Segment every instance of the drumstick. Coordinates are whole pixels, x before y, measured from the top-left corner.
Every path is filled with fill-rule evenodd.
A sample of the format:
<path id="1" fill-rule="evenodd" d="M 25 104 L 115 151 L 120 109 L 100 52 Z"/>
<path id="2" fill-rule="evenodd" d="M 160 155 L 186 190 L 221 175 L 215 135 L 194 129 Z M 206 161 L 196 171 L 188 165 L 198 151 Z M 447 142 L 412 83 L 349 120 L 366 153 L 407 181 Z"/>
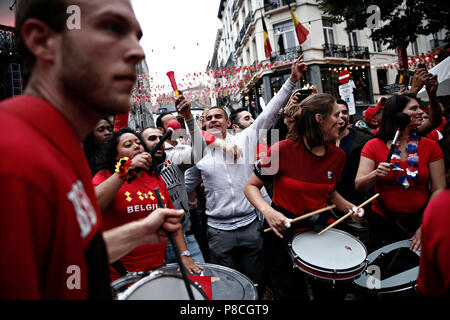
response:
<path id="1" fill-rule="evenodd" d="M 335 205 L 331 205 L 311 212 L 309 213 L 293 219 L 289 222 L 292 223 L 308 218 L 312 216 L 328 210 L 330 210 L 336 207 Z M 265 229 L 264 232 L 268 232 L 272 230 L 271 226 L 270 228 Z"/>
<path id="2" fill-rule="evenodd" d="M 355 212 L 353 210 L 349 210 L 349 212 L 336 221 L 331 224 L 324 229 L 320 232 L 317 234 L 320 235 L 326 231 L 339 223 L 345 219 L 349 216 Z M 369 199 L 367 200 L 357 207 L 357 209 L 359 209 L 363 207 L 372 201 L 379 196 L 379 193 L 377 193 Z"/>
<path id="3" fill-rule="evenodd" d="M 195 300 L 186 272 L 185 268 L 180 256 L 178 248 L 172 232 L 168 232 L 169 238 L 175 253 L 177 261 L 180 267 L 181 274 L 185 284 L 190 300 Z M 157 189 L 156 187 L 154 191 L 160 208 L 165 208 L 165 204 L 162 200 L 161 195 L 158 188 Z"/>

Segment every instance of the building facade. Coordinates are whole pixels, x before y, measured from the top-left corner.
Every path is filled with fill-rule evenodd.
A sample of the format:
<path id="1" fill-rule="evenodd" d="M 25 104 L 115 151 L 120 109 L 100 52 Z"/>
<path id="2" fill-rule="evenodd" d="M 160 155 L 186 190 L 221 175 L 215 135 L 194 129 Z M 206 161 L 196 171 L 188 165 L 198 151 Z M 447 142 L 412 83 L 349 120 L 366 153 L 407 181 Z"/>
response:
<path id="1" fill-rule="evenodd" d="M 15 28 L 8 26 L 0 25 L 0 100 L 17 95 L 21 95 L 23 90 L 22 67 L 21 60 L 15 48 L 15 35 L 14 37 Z"/>
<path id="2" fill-rule="evenodd" d="M 303 54 L 304 60 L 308 65 L 308 72 L 298 87 L 303 89 L 312 85 L 317 87 L 319 92 L 327 92 L 339 97 L 339 85 L 338 76 L 341 71 L 348 70 L 354 85 L 353 92 L 357 117 L 361 116 L 362 111 L 375 102 L 383 95 L 388 95 L 399 88 L 394 84 L 398 71 L 392 67 L 398 60 L 397 52 L 370 39 L 371 30 L 367 29 L 353 31 L 349 33 L 345 31 L 346 23 L 334 24 L 330 17 L 324 14 L 315 0 L 221 0 L 219 8 L 218 17 L 222 22 L 223 35 L 215 53 L 218 69 L 233 65 L 239 67 L 272 63 L 271 69 L 262 69 L 254 74 L 248 84 L 230 98 L 231 108 L 246 107 L 256 116 L 262 109 L 261 105 L 268 102 L 289 76 L 292 60 Z M 432 50 L 441 45 L 444 33 L 420 37 L 406 49 L 409 57 Z M 301 46 L 297 39 L 288 3 L 299 21 L 309 32 L 307 39 Z M 270 58 L 265 58 L 262 19 L 264 17 L 272 50 Z"/>

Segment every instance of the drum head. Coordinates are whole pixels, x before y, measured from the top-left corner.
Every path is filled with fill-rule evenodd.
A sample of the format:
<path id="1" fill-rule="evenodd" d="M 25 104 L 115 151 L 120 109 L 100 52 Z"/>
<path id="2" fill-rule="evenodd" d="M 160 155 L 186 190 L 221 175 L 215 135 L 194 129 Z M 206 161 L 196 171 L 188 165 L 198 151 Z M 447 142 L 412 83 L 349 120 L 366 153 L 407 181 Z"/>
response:
<path id="1" fill-rule="evenodd" d="M 233 269 L 218 265 L 206 263 L 196 263 L 204 268 L 201 274 L 190 274 L 188 275 L 203 276 L 207 276 L 211 277 L 212 300 L 257 300 L 258 296 L 257 291 L 252 281 L 247 277 L 241 273 Z M 168 264 L 168 265 L 159 269 L 165 274 L 180 275 L 177 271 L 178 264 Z"/>
<path id="2" fill-rule="evenodd" d="M 354 270 L 364 264 L 367 256 L 367 251 L 364 245 L 358 239 L 343 231 L 331 228 L 321 235 L 311 231 L 296 234 L 293 238 L 291 245 L 291 249 L 293 252 L 294 258 L 298 258 L 302 262 L 312 267 L 317 269 L 331 272 L 338 271 Z"/>
<path id="3" fill-rule="evenodd" d="M 118 296 L 119 300 L 190 300 L 189 295 L 183 278 L 175 275 L 151 274 L 137 282 L 124 292 Z M 195 300 L 207 300 L 207 298 L 203 291 L 196 285 L 192 281 L 188 280 Z"/>
<path id="4" fill-rule="evenodd" d="M 388 245 L 377 250 L 368 255 L 369 264 L 366 272 L 363 273 L 353 281 L 357 286 L 364 290 L 382 293 L 395 292 L 412 289 L 418 276 L 420 255 L 419 251 L 414 252 L 409 249 L 411 242 L 410 240 L 403 240 Z"/>

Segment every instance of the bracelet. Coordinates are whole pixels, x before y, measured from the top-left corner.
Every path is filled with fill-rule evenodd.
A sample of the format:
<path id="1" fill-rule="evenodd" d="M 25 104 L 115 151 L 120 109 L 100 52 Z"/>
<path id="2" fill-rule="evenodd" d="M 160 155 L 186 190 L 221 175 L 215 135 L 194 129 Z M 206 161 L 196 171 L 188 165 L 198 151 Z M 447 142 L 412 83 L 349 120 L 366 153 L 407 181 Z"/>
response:
<path id="1" fill-rule="evenodd" d="M 116 164 L 115 168 L 115 172 L 118 173 L 119 177 L 123 180 L 129 183 L 130 183 L 135 179 L 137 178 L 137 174 L 138 174 L 137 170 L 131 166 L 131 161 L 132 160 L 127 157 L 122 157 Z"/>

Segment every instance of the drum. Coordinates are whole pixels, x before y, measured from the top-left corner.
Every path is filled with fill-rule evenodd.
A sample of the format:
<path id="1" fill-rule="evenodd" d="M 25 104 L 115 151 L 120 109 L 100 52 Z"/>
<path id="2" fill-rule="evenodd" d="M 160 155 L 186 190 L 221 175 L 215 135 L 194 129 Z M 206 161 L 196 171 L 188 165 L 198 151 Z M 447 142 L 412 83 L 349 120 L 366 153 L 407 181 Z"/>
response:
<path id="1" fill-rule="evenodd" d="M 183 300 L 189 298 L 181 272 L 177 272 L 178 264 L 174 263 L 160 268 L 150 273 L 132 273 L 121 278 L 112 283 L 112 287 L 118 300 Z M 258 297 L 256 289 L 252 281 L 244 275 L 233 269 L 218 265 L 205 263 L 196 263 L 204 268 L 201 274 L 188 274 L 189 280 L 194 296 L 195 300 L 205 300 L 209 298 L 213 300 L 257 300 Z M 124 287 L 128 287 L 131 283 L 135 283 L 122 292 Z"/>
<path id="2" fill-rule="evenodd" d="M 160 271 L 154 271 L 136 282 L 123 292 L 117 294 L 117 300 L 190 300 L 189 295 L 184 281 L 181 276 L 173 275 L 167 275 Z M 195 300 L 207 300 L 207 296 L 197 284 L 190 280 L 188 281 Z M 111 285 L 118 291 L 119 280 L 121 280 L 121 284 L 128 286 L 129 282 L 133 282 L 140 274 L 134 273 L 117 280 Z"/>
<path id="3" fill-rule="evenodd" d="M 290 244 L 290 253 L 296 267 L 310 276 L 316 279 L 335 282 L 336 281 L 348 281 L 353 279 L 363 272 L 367 265 L 367 252 L 366 248 L 362 242 L 353 236 L 341 230 L 331 228 L 321 235 L 319 235 L 313 231 L 301 232 L 294 235 Z"/>
<path id="4" fill-rule="evenodd" d="M 419 271 L 420 251 L 413 252 L 409 249 L 411 242 L 410 240 L 402 240 L 383 247 L 369 254 L 368 259 L 369 264 L 366 270 L 358 277 L 354 281 L 357 290 L 364 294 L 375 295 L 379 297 L 399 297 L 416 296 L 415 289 L 416 281 Z"/>

